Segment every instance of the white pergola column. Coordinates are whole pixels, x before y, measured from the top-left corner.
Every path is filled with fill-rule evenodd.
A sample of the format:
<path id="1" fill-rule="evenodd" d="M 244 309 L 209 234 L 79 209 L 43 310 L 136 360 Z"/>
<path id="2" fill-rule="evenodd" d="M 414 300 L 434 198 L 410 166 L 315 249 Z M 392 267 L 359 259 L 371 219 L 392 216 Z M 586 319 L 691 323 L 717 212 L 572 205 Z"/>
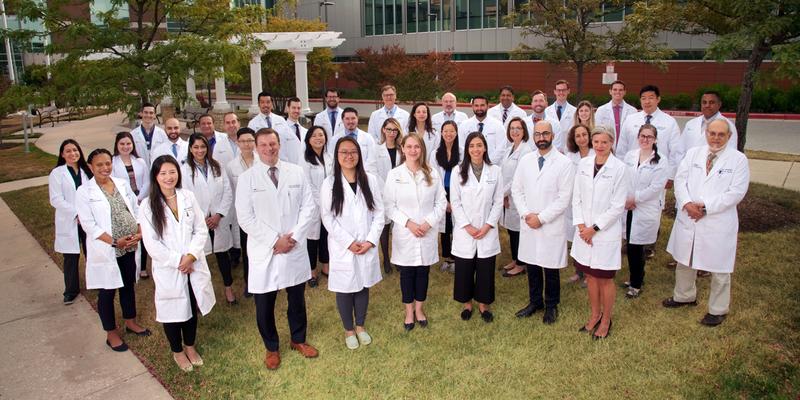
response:
<path id="1" fill-rule="evenodd" d="M 226 98 L 225 87 L 224 71 L 223 67 L 219 67 L 219 76 L 215 78 L 215 102 L 213 105 L 213 111 L 218 112 L 227 112 L 231 110 L 231 107 Z"/>
<path id="2" fill-rule="evenodd" d="M 189 70 L 186 80 L 187 102 L 185 103 L 190 104 L 197 102 L 196 97 L 196 85 L 194 79 L 194 70 Z"/>
<path id="3" fill-rule="evenodd" d="M 302 114 L 310 113 L 310 109 L 308 99 L 308 84 L 307 61 L 307 56 L 311 49 L 288 49 L 294 56 L 296 91 L 296 96 L 301 100 L 302 106 Z"/>
<path id="4" fill-rule="evenodd" d="M 261 61 L 261 52 L 253 54 L 250 66 L 251 96 L 251 104 L 248 110 L 248 115 L 253 116 L 259 114 L 260 110 L 258 103 L 258 95 L 262 90 Z"/>

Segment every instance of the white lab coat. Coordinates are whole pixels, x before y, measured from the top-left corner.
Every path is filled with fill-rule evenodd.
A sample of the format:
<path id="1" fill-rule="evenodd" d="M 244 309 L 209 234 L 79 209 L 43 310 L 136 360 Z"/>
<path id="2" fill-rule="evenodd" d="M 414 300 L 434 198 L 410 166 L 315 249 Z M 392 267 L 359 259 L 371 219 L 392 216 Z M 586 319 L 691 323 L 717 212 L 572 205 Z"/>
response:
<path id="1" fill-rule="evenodd" d="M 565 138 L 569 130 L 574 124 L 574 118 L 577 108 L 568 102 L 565 103 L 565 106 L 562 110 L 562 114 L 559 120 L 557 113 L 557 108 L 558 104 L 555 102 L 545 109 L 545 114 L 558 121 L 559 121 L 560 135 Z"/>
<path id="2" fill-rule="evenodd" d="M 651 125 L 655 126 L 658 132 L 657 146 L 660 154 L 668 160 L 669 170 L 669 179 L 673 179 L 677 168 L 685 152 L 683 148 L 683 144 L 679 127 L 677 121 L 671 116 L 657 108 L 652 114 Z M 639 147 L 638 142 L 638 135 L 640 127 L 646 122 L 646 114 L 643 110 L 627 117 L 622 127 L 622 131 L 619 138 L 619 142 L 615 147 L 615 152 L 619 157 L 623 157 L 630 151 Z"/>
<path id="3" fill-rule="evenodd" d="M 480 180 L 475 177 L 471 167 L 469 167 L 467 183 L 461 185 L 460 165 L 453 168 L 453 174 L 451 178 L 451 204 L 453 224 L 452 255 L 466 259 L 491 257 L 500 253 L 498 222 L 503 208 L 503 178 L 501 168 L 497 166 L 484 164 Z M 492 225 L 492 229 L 481 239 L 477 240 L 470 236 L 464 228 L 471 225 L 479 230 L 486 224 Z"/>
<path id="4" fill-rule="evenodd" d="M 487 115 L 501 121 L 506 128 L 509 121 L 515 117 L 519 117 L 524 120 L 527 114 L 523 109 L 516 105 L 517 104 L 512 103 L 508 110 L 507 116 L 505 121 L 502 120 L 503 112 L 504 108 L 501 102 L 488 109 Z"/>
<path id="5" fill-rule="evenodd" d="M 558 119 L 553 115 L 545 114 L 544 121 L 550 122 L 553 133 L 553 147 L 564 154 L 566 147 L 566 139 L 569 129 L 563 130 L 562 132 Z M 535 149 L 534 130 L 533 114 L 526 117 L 525 121 L 529 136 L 529 140 L 532 149 Z"/>
<path id="6" fill-rule="evenodd" d="M 148 148 L 142 132 L 143 127 L 140 125 L 130 132 L 133 138 L 133 143 L 139 157 L 143 159 L 149 168 L 152 163 L 153 158 L 150 155 L 152 150 L 157 148 L 162 144 L 169 141 L 165 131 L 157 125 L 155 125 L 153 134 L 151 140 L 151 145 L 149 149 Z"/>
<path id="7" fill-rule="evenodd" d="M 474 116 L 459 124 L 458 132 L 458 139 L 460 154 L 464 154 L 465 145 L 467 137 L 470 133 L 480 131 L 479 126 L 480 122 L 485 123 L 482 132 L 487 142 L 488 152 L 491 162 L 496 165 L 501 165 L 506 149 L 509 144 L 507 137 L 505 128 L 502 123 L 498 120 L 488 116 L 482 121 L 479 121 Z"/>
<path id="8" fill-rule="evenodd" d="M 384 106 L 372 112 L 369 119 L 367 132 L 370 134 L 376 143 L 380 141 L 381 128 L 384 121 L 390 117 Z M 401 108 L 399 105 L 395 104 L 394 109 L 393 118 L 397 120 L 402 128 L 407 127 L 410 116 L 409 112 Z"/>
<path id="9" fill-rule="evenodd" d="M 78 234 L 77 208 L 75 202 L 76 190 L 74 182 L 66 164 L 64 164 L 53 169 L 49 175 L 48 180 L 49 201 L 51 205 L 55 210 L 55 234 L 54 251 L 64 254 L 80 254 L 80 248 Z M 81 185 L 85 185 L 89 180 L 88 176 L 79 168 L 81 176 Z"/>
<path id="10" fill-rule="evenodd" d="M 520 142 L 516 150 L 512 150 L 513 144 L 510 144 L 503 161 L 502 166 L 502 172 L 504 187 L 504 197 L 508 198 L 509 208 L 503 208 L 503 213 L 499 224 L 509 230 L 518 232 L 520 229 L 520 217 L 516 207 L 512 198 L 511 190 L 513 178 L 521 159 L 527 154 L 532 153 L 531 141 L 525 142 Z"/>
<path id="11" fill-rule="evenodd" d="M 86 289 L 116 289 L 124 286 L 117 260 L 115 249 L 108 244 L 98 239 L 103 233 L 112 234 L 111 209 L 106 196 L 93 178 L 78 188 L 76 195 L 75 202 L 82 227 L 87 235 L 86 276 Z M 112 181 L 121 195 L 129 211 L 135 218 L 138 210 L 136 197 L 129 188 L 127 183 L 117 178 L 111 177 Z"/>
<path id="12" fill-rule="evenodd" d="M 604 104 L 597 108 L 594 118 L 595 120 L 595 126 L 603 126 L 608 128 L 611 132 L 615 134 L 615 146 L 619 139 L 620 132 L 618 132 L 617 133 L 613 109 L 613 104 L 610 100 L 608 103 Z M 620 131 L 621 131 L 627 117 L 636 113 L 638 109 L 628 104 L 623 100 L 621 104 L 620 117 Z M 625 155 L 621 155 L 622 158 Z"/>
<path id="13" fill-rule="evenodd" d="M 570 199 L 570 203 L 565 212 L 566 220 L 565 226 L 567 237 L 568 242 L 572 242 L 572 240 L 575 235 L 576 227 L 572 223 L 573 219 L 572 214 L 572 199 Z M 581 159 L 580 152 L 565 152 L 565 156 L 572 162 L 574 171 L 577 170 L 577 166 Z M 586 157 L 594 156 L 594 151 L 591 147 Z"/>
<path id="14" fill-rule="evenodd" d="M 681 135 L 682 149 L 684 152 L 694 147 L 707 145 L 706 133 L 702 128 L 705 116 L 701 115 L 688 121 L 687 122 Z M 729 128 L 731 133 L 731 137 L 728 142 L 727 147 L 734 150 L 737 150 L 738 134 L 734 123 L 719 112 L 710 118 L 709 123 L 717 119 L 721 119 L 727 122 Z"/>
<path id="15" fill-rule="evenodd" d="M 195 197 L 190 191 L 183 189 L 176 189 L 178 221 L 164 203 L 165 223 L 161 238 L 157 235 L 153 223 L 152 211 L 148 200 L 143 202 L 139 210 L 138 220 L 142 230 L 142 239 L 152 259 L 152 274 L 155 286 L 155 295 L 156 321 L 163 323 L 183 322 L 191 319 L 192 315 L 189 290 L 187 280 L 191 281 L 192 288 L 200 314 L 207 315 L 216 302 L 210 273 L 204 252 L 204 246 L 208 239 L 208 231 L 200 206 Z M 182 257 L 188 254 L 193 255 L 196 260 L 193 264 L 194 271 L 187 275 L 180 272 L 178 266 Z"/>
<path id="16" fill-rule="evenodd" d="M 160 156 L 165 155 L 169 155 L 174 157 L 180 164 L 184 163 L 188 155 L 188 141 L 178 138 L 175 144 L 177 144 L 177 158 L 172 152 L 172 148 L 173 142 L 169 141 L 162 143 L 159 147 L 155 148 L 151 151 L 151 160 L 154 160 Z"/>
<path id="17" fill-rule="evenodd" d="M 452 120 L 458 125 L 469 118 L 466 113 L 454 109 L 452 116 L 451 114 L 448 118 L 443 111 L 437 113 L 432 116 L 432 127 L 441 133 L 441 128 L 445 121 Z"/>
<path id="18" fill-rule="evenodd" d="M 648 245 L 656 242 L 660 224 L 665 186 L 668 176 L 668 163 L 664 156 L 660 158 L 657 164 L 651 164 L 652 155 L 639 165 L 640 148 L 629 152 L 625 157 L 624 161 L 628 169 L 627 176 L 630 181 L 628 197 L 635 200 L 629 243 L 637 245 Z M 626 228 L 627 209 L 622 216 L 622 227 Z"/>
<path id="19" fill-rule="evenodd" d="M 298 139 L 294 133 L 294 129 L 290 129 L 288 122 L 281 116 L 270 112 L 269 117 L 272 129 L 276 131 L 280 138 L 280 146 L 279 156 L 281 160 L 293 163 L 299 166 L 302 161 L 303 147 L 303 141 Z M 268 127 L 266 115 L 259 113 L 248 123 L 248 127 L 257 132 L 259 129 Z"/>
<path id="20" fill-rule="evenodd" d="M 214 149 L 210 153 L 211 158 L 218 162 L 223 169 L 229 162 L 235 158 L 239 149 L 235 149 L 228 138 L 227 134 L 215 131 L 214 137 L 215 141 Z"/>
<path id="21" fill-rule="evenodd" d="M 229 181 L 233 198 L 231 202 L 231 210 L 228 216 L 231 224 L 232 241 L 233 247 L 240 249 L 241 247 L 239 230 L 240 229 L 236 215 L 236 211 L 234 206 L 235 202 L 236 185 L 238 181 L 238 177 L 246 170 L 246 166 L 243 160 L 240 151 L 236 157 L 227 164 L 225 168 Z M 258 155 L 254 151 L 253 165 L 259 160 Z"/>
<path id="22" fill-rule="evenodd" d="M 320 190 L 325 179 L 333 174 L 333 160 L 331 156 L 326 154 L 324 165 L 314 165 L 304 160 L 302 166 L 305 177 L 311 188 L 311 195 L 318 210 L 314 213 L 313 220 L 315 221 L 310 228 L 308 233 L 307 238 L 311 240 L 319 240 L 321 223 L 320 206 Z"/>
<path id="23" fill-rule="evenodd" d="M 426 184 L 423 172 L 419 171 L 415 174 L 410 171 L 405 163 L 390 171 L 387 177 L 383 194 L 385 206 L 385 212 L 394 223 L 392 230 L 392 247 L 391 264 L 403 266 L 429 266 L 439 261 L 437 224 L 444 218 L 447 202 L 441 178 L 436 169 L 431 169 L 431 185 Z M 423 237 L 417 238 L 406 227 L 406 223 L 410 220 L 418 224 L 426 222 L 432 227 Z"/>
<path id="24" fill-rule="evenodd" d="M 327 286 L 330 291 L 341 293 L 353 293 L 375 285 L 382 279 L 379 263 L 378 246 L 384 223 L 384 207 L 381 192 L 381 181 L 372 174 L 368 174 L 369 185 L 373 198 L 373 211 L 369 210 L 363 195 L 362 188 L 359 184 L 355 193 L 342 175 L 341 182 L 343 186 L 344 198 L 341 215 L 334 215 L 331 209 L 334 176 L 327 177 L 322 184 L 321 199 L 322 221 L 328 231 L 328 246 L 330 257 L 330 272 Z M 354 255 L 348 248 L 355 241 L 367 241 L 375 245 L 363 255 Z"/>
<path id="25" fill-rule="evenodd" d="M 323 127 L 325 129 L 327 136 L 326 138 L 329 139 L 334 136 L 335 132 L 339 129 L 343 129 L 342 116 L 343 109 L 340 107 L 336 107 L 336 114 L 335 125 L 331 126 L 329 114 L 328 114 L 330 110 L 326 107 L 323 111 L 317 114 L 314 119 L 314 125 Z"/>
<path id="26" fill-rule="evenodd" d="M 434 129 L 434 130 L 430 131 L 426 131 L 424 135 L 422 135 L 425 145 L 426 149 L 426 153 L 429 154 L 437 149 L 441 140 L 441 136 L 438 131 Z"/>
<path id="27" fill-rule="evenodd" d="M 214 176 L 214 172 L 209 164 L 207 179 L 200 170 L 196 170 L 193 178 L 190 166 L 186 163 L 181 167 L 182 181 L 183 188 L 192 191 L 200 206 L 200 211 L 204 218 L 216 214 L 223 215 L 214 231 L 213 246 L 210 236 L 205 247 L 206 254 L 217 253 L 228 251 L 232 246 L 232 240 L 231 223 L 229 218 L 233 196 L 227 174 L 222 168 L 220 176 Z"/>
<path id="28" fill-rule="evenodd" d="M 597 175 L 593 177 L 596 156 L 586 157 L 579 162 L 575 177 L 573 193 L 573 222 L 575 226 L 582 224 L 590 227 L 596 224 L 600 229 L 593 237 L 591 246 L 579 237 L 579 232 L 576 228 L 570 255 L 578 262 L 595 269 L 608 270 L 621 270 L 621 237 L 623 229 L 620 217 L 623 213 L 628 189 L 629 181 L 625 164 L 611 154 L 608 159 Z"/>
<path id="29" fill-rule="evenodd" d="M 570 207 L 573 187 L 574 169 L 573 165 L 567 157 L 552 148 L 546 155 L 542 170 L 538 165 L 539 151 L 534 151 L 526 155 L 521 159 L 514 175 L 511 191 L 513 200 L 520 217 L 520 245 L 518 251 L 518 257 L 522 262 L 547 268 L 564 268 L 567 264 L 567 241 L 565 225 L 572 223 L 566 217 L 566 209 Z M 530 228 L 523 218 L 531 213 L 537 214 L 542 226 L 537 229 Z"/>
<path id="30" fill-rule="evenodd" d="M 271 292 L 306 282 L 311 278 L 311 272 L 306 240 L 311 226 L 318 221 L 313 218 L 317 211 L 311 192 L 311 188 L 304 175 L 301 167 L 294 164 L 280 161 L 275 165 L 278 169 L 278 187 L 276 188 L 269 176 L 269 166 L 261 162 L 255 164 L 241 175 L 237 186 L 236 203 L 237 216 L 240 226 L 248 235 L 247 251 L 249 262 L 249 270 L 248 291 L 255 294 Z M 273 248 L 280 236 L 290 233 L 297 243 L 290 252 L 282 254 L 273 254 Z"/>
<path id="31" fill-rule="evenodd" d="M 356 139 L 360 148 L 363 159 L 364 167 L 365 171 L 376 175 L 378 174 L 377 165 L 377 143 L 371 135 L 357 128 Z M 330 157 L 333 159 L 337 141 L 342 137 L 346 135 L 346 131 L 341 130 L 333 137 L 327 148 Z"/>
<path id="32" fill-rule="evenodd" d="M 139 193 L 137 196 L 138 201 L 140 202 L 149 195 L 149 177 L 150 169 L 143 159 L 131 156 L 131 164 L 133 167 L 136 183 Z M 112 176 L 124 180 L 130 185 L 129 175 L 120 156 L 114 156 L 112 159 Z"/>
<path id="33" fill-rule="evenodd" d="M 737 207 L 748 191 L 750 175 L 748 160 L 744 154 L 732 149 L 726 149 L 719 153 L 709 174 L 705 173 L 708 151 L 708 146 L 690 148 L 681 164 L 675 179 L 676 206 L 679 210 L 668 242 L 667 250 L 677 262 L 701 270 L 720 273 L 732 273 L 734 269 L 739 225 Z M 708 214 L 695 223 L 683 208 L 688 202 L 703 202 Z"/>
<path id="34" fill-rule="evenodd" d="M 436 151 L 432 151 L 428 156 L 428 164 L 430 167 L 438 172 L 443 189 L 444 189 L 444 180 L 446 173 L 445 169 L 441 167 L 436 159 Z M 440 219 L 439 224 L 437 228 L 440 233 L 446 233 L 446 218 L 444 217 Z M 458 178 L 454 175 L 455 165 L 451 171 L 450 183 L 451 187 L 456 182 Z M 449 203 L 449 199 L 447 197 L 447 191 L 445 188 L 446 199 Z M 457 147 L 457 142 L 453 145 Z M 459 153 L 461 157 L 464 154 Z"/>
<path id="35" fill-rule="evenodd" d="M 397 142 L 396 149 L 397 153 L 395 159 L 395 163 L 393 164 L 385 143 L 382 144 L 377 145 L 376 154 L 376 161 L 377 177 L 380 181 L 380 189 L 382 190 L 385 184 L 389 171 L 399 165 L 402 157 L 402 151 Z M 392 223 L 388 216 L 384 212 L 385 218 L 385 224 Z"/>

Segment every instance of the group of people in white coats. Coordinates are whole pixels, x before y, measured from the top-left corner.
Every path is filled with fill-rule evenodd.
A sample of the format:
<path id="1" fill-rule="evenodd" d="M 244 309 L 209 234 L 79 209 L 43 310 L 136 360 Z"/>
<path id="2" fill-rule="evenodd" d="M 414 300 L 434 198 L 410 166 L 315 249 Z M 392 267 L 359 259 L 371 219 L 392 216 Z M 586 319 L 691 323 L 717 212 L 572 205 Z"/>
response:
<path id="1" fill-rule="evenodd" d="M 97 148 L 85 159 L 78 143 L 67 139 L 61 146 L 58 164 L 50 176 L 50 200 L 56 211 L 56 251 L 64 253 L 65 303 L 72 302 L 79 291 L 77 265 L 81 246 L 85 246 L 87 289 L 99 289 L 98 309 L 109 347 L 119 352 L 127 349 L 114 320 L 114 295 L 119 291 L 126 332 L 147 337 L 151 332 L 136 322 L 134 283 L 139 275 L 134 252 L 148 248 L 155 285 L 156 320 L 162 323 L 177 365 L 186 372 L 204 363 L 196 349 L 197 317 L 209 313 L 216 301 L 206 257 L 214 252 L 223 280 L 227 302 L 233 303 L 230 251 L 237 237 L 244 253 L 246 294 L 254 296 L 257 326 L 267 351 L 264 363 L 269 370 L 279 368 L 281 361 L 274 311 L 278 291 L 287 292 L 290 347 L 310 359 L 320 354 L 307 340 L 305 285 L 318 286 L 321 271 L 335 295 L 347 349 L 372 344 L 366 325 L 370 289 L 381 281 L 381 246 L 384 274 L 399 269 L 405 331 L 430 325 L 425 310 L 431 266 L 440 262 L 439 246 L 442 241 L 442 269 L 454 272 L 453 299 L 461 305 L 461 319 L 470 320 L 475 302 L 482 320 L 493 322 L 496 257 L 501 251 L 499 227 L 507 228 L 513 261 L 504 267 L 504 276 L 528 275 L 528 303 L 515 314 L 522 319 L 544 309 L 543 323 L 557 322 L 560 299 L 560 270 L 568 267 L 568 252 L 580 274 L 587 284 L 590 314 L 579 329 L 600 340 L 611 335 L 616 289 L 613 279 L 622 264 L 621 247 L 625 238 L 630 273 L 625 296 L 635 298 L 641 294 L 647 245 L 655 244 L 666 187 L 674 181 L 678 212 L 667 249 L 678 263 L 674 294 L 662 303 L 667 308 L 696 305 L 695 269 L 713 273 L 709 310 L 701 322 L 714 327 L 724 320 L 729 308 L 738 226 L 736 206 L 746 193 L 749 175 L 745 156 L 731 147 L 732 127 L 718 112 L 706 117 L 720 97 L 713 93 L 703 95 L 705 143 L 684 152 L 684 144 L 698 141 L 692 124 L 691 137 L 681 136 L 657 106 L 660 94 L 654 85 L 640 90 L 644 110 L 632 114 L 616 103 L 603 123 L 590 104 L 560 105 L 548 115 L 544 92 L 532 95 L 533 115 L 520 115 L 509 86 L 501 90 L 502 103 L 489 110 L 486 98 L 473 99 L 474 116 L 466 119 L 454 110 L 455 96 L 445 95 L 450 108 L 432 116 L 426 103 L 416 103 L 405 121 L 395 102 L 396 90 L 389 85 L 382 92 L 389 105 L 378 113 L 377 135 L 359 130 L 357 110 L 338 107 L 338 91 L 326 92 L 326 108 L 317 117 L 321 125 L 281 133 L 282 120 L 271 112 L 271 95 L 259 96 L 262 111 L 253 128 L 240 128 L 235 113 L 225 115 L 225 133 L 214 131 L 212 116 L 201 117 L 201 131 L 183 142 L 178 120 L 165 120 L 165 132 L 152 126 L 118 134 L 112 152 Z M 285 138 L 301 143 L 298 155 L 283 150 Z M 624 82 L 612 85 L 612 103 L 624 95 Z M 623 141 L 631 150 L 616 157 Z M 635 148 L 629 144 L 635 129 Z"/>

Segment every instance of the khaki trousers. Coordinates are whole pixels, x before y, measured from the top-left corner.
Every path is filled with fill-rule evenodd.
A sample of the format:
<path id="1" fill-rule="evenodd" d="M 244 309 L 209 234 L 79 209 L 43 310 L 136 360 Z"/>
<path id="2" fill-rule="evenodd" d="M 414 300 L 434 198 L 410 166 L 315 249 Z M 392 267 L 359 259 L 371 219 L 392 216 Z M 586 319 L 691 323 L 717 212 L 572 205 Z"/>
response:
<path id="1" fill-rule="evenodd" d="M 711 278 L 708 313 L 715 315 L 725 315 L 729 312 L 731 284 L 731 273 L 711 273 Z M 674 290 L 673 299 L 678 302 L 690 302 L 695 301 L 697 292 L 696 283 L 697 271 L 685 265 L 679 263 L 676 268 L 675 273 L 676 280 Z"/>

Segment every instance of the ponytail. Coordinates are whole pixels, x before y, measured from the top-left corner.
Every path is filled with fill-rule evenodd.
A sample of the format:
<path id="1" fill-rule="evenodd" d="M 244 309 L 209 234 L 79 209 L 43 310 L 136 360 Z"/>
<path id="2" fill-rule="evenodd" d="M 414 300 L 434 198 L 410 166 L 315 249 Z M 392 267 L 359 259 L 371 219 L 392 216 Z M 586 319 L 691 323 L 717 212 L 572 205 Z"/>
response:
<path id="1" fill-rule="evenodd" d="M 653 143 L 653 150 L 654 154 L 653 157 L 650 162 L 651 164 L 655 165 L 659 163 L 661 157 L 660 156 L 658 152 L 657 145 L 656 143 Z"/>

